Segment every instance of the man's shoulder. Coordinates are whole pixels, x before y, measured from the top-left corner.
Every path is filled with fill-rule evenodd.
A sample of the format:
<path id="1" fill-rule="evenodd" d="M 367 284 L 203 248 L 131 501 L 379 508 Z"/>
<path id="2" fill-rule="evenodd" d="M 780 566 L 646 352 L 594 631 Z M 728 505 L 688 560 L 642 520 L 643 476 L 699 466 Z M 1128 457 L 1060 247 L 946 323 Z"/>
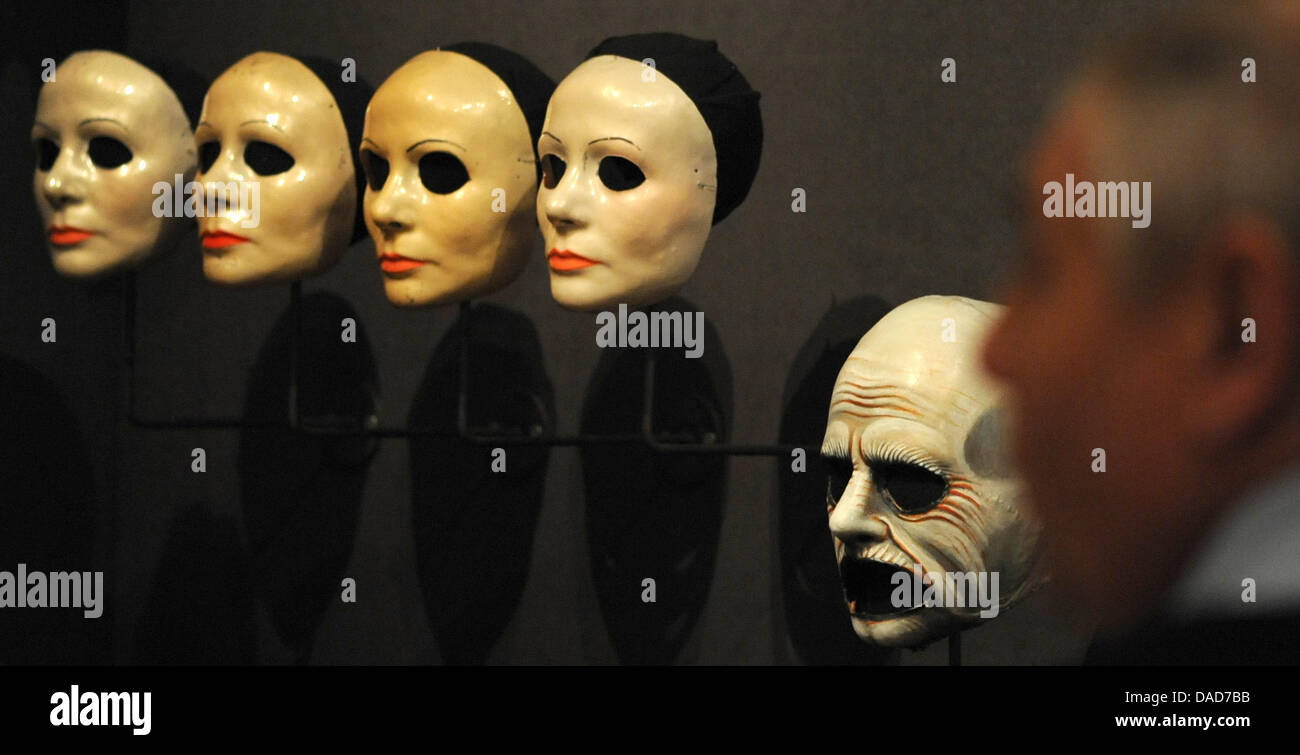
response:
<path id="1" fill-rule="evenodd" d="M 1126 634 L 1095 641 L 1084 663 L 1106 665 L 1300 665 L 1300 545 L 1300 464 L 1268 479 L 1247 494 L 1219 520 L 1187 560 L 1183 570 L 1145 621 L 1129 629 Z"/>

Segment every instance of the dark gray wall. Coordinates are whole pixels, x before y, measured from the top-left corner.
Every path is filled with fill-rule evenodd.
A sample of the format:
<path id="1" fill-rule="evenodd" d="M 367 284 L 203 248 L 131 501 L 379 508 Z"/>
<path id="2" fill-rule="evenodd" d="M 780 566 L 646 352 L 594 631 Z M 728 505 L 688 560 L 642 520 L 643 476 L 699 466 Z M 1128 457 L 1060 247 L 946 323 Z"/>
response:
<path id="1" fill-rule="evenodd" d="M 419 51 L 467 39 L 493 42 L 525 54 L 558 81 L 604 36 L 664 29 L 716 40 L 761 93 L 766 135 L 761 167 L 747 202 L 714 230 L 699 270 L 682 294 L 710 318 L 733 373 L 734 440 L 774 442 L 795 358 L 823 316 L 839 302 L 869 295 L 891 305 L 931 292 L 990 298 L 1016 243 L 1009 205 L 1014 166 L 1052 93 L 1091 43 L 1124 30 L 1159 3 L 1026 0 L 994 3 L 908 2 L 475 2 L 136 2 L 127 9 L 120 44 L 130 54 L 181 58 L 210 80 L 241 56 L 260 49 L 354 60 L 373 86 Z M 294 660 L 260 605 L 249 619 L 239 597 L 238 543 L 242 532 L 236 434 L 230 431 L 159 431 L 128 428 L 122 415 L 118 288 L 61 282 L 50 271 L 31 194 L 28 139 L 41 58 L 84 46 L 46 13 L 13 24 L 29 42 L 4 66 L 4 213 L 0 230 L 0 352 L 39 371 L 65 397 L 89 452 L 97 493 L 95 562 L 110 572 L 111 659 L 128 663 L 157 657 L 152 638 L 203 631 L 167 612 L 256 622 L 256 660 L 277 664 Z M 138 404 L 147 415 L 238 416 L 257 350 L 288 300 L 283 289 L 234 292 L 209 288 L 201 279 L 197 241 L 190 239 L 172 256 L 141 271 Z M 385 439 L 369 467 L 346 574 L 359 582 L 359 604 L 329 602 L 308 658 L 317 663 L 432 663 L 441 660 L 416 577 L 407 442 Z M 679 663 L 758 664 L 800 662 L 788 639 L 777 561 L 777 465 L 768 458 L 731 459 L 715 574 L 702 612 Z M 503 663 L 609 663 L 617 660 L 598 607 L 587 559 L 579 452 L 560 448 L 552 453 L 524 593 L 488 660 Z M 355 244 L 339 267 L 304 288 L 337 293 L 359 313 L 377 359 L 381 420 L 401 425 L 431 351 L 455 317 L 454 310 L 396 311 L 384 299 L 369 239 Z M 540 251 L 521 279 L 490 301 L 526 315 L 538 331 L 561 433 L 576 431 L 587 383 L 598 358 L 592 316 L 563 311 L 551 301 Z M 1077 659 L 1079 638 L 1052 624 L 1007 618 L 1007 629 L 981 628 L 966 645 L 968 662 L 1051 662 Z M 58 344 L 41 344 L 38 324 L 45 315 L 58 318 Z M 957 59 L 959 83 L 940 83 L 940 59 Z M 190 449 L 207 449 L 208 473 L 190 472 Z M 807 214 L 790 212 L 791 189 L 807 191 Z M 942 662 L 938 650 L 902 662 Z M 250 658 L 247 648 L 234 647 L 227 658 Z M 178 586 L 202 593 L 171 599 Z M 99 20 L 98 34 L 113 36 L 112 25 Z"/>

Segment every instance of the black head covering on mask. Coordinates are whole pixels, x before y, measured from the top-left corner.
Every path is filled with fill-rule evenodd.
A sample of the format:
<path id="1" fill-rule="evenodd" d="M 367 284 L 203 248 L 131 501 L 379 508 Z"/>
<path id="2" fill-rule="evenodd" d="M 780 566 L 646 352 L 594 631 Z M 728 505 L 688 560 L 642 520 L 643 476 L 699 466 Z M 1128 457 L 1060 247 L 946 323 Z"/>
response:
<path id="1" fill-rule="evenodd" d="M 653 60 L 654 69 L 674 83 L 691 99 L 709 127 L 716 153 L 718 180 L 713 218 L 714 225 L 724 218 L 745 199 L 758 169 L 763 135 L 758 92 L 752 89 L 737 67 L 719 51 L 716 41 L 696 39 L 673 33 L 658 32 L 607 38 L 590 52 L 587 59 L 604 55 L 614 55 L 638 61 Z"/>
<path id="2" fill-rule="evenodd" d="M 528 126 L 537 174 L 537 181 L 541 176 L 541 169 L 536 150 L 549 100 L 556 86 L 555 82 L 530 61 L 518 54 L 504 48 L 487 43 L 475 42 L 464 42 L 442 47 L 439 49 L 465 55 L 489 69 L 506 84 L 524 116 Z"/>

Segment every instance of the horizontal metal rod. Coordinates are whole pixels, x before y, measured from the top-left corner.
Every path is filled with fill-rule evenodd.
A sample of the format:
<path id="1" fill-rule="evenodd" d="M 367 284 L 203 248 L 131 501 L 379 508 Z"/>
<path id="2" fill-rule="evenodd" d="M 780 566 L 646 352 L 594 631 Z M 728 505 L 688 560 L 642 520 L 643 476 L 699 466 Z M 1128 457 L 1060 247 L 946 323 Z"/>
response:
<path id="1" fill-rule="evenodd" d="M 171 418 L 162 420 L 142 418 L 132 413 L 128 415 L 128 421 L 134 427 L 153 430 L 213 429 L 273 428 L 277 427 L 289 429 L 288 421 L 282 421 L 211 418 Z"/>

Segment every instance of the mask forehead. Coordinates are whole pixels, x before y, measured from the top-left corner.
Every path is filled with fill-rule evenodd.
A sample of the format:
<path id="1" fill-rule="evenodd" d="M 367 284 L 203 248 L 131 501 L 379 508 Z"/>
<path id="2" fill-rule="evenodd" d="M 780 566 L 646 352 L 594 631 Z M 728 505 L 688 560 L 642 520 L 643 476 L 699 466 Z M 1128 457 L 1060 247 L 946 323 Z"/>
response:
<path id="1" fill-rule="evenodd" d="M 119 124 L 132 136 L 137 137 L 143 146 L 153 141 L 142 136 L 166 135 L 178 139 L 188 137 L 188 127 L 179 101 L 165 82 L 149 69 L 135 61 L 115 53 L 99 51 L 76 53 L 58 66 L 56 79 L 42 87 L 37 107 L 37 120 L 63 129 L 67 125 L 75 126 L 88 119 L 111 119 Z"/>
<path id="2" fill-rule="evenodd" d="M 366 113 L 365 135 L 391 155 L 425 139 L 444 139 L 463 147 L 468 163 L 500 157 L 512 162 L 525 157 L 531 165 L 532 147 L 525 118 L 509 89 L 494 72 L 468 56 L 449 51 L 429 51 L 413 58 L 392 74 L 375 93 Z"/>
<path id="3" fill-rule="evenodd" d="M 982 397 L 963 390 L 971 387 L 962 379 L 967 376 L 962 370 L 936 371 L 929 382 L 903 365 L 893 364 L 886 358 L 850 357 L 837 380 L 831 399 L 830 422 L 860 428 L 888 419 L 891 427 L 901 428 L 911 426 L 936 436 L 951 439 L 961 436 L 986 405 Z"/>
<path id="4" fill-rule="evenodd" d="M 556 133 L 568 144 L 572 141 L 586 143 L 596 139 L 613 138 L 631 141 L 650 157 L 663 162 L 688 162 L 692 165 L 715 158 L 711 134 L 703 117 L 689 97 L 670 79 L 637 61 L 617 56 L 601 56 L 584 62 L 559 84 L 548 108 L 545 129 Z"/>
<path id="5" fill-rule="evenodd" d="M 876 419 L 893 418 L 897 428 L 909 423 L 944 437 L 949 449 L 960 450 L 960 444 L 982 413 L 999 402 L 999 391 L 984 373 L 979 361 L 979 349 L 996 313 L 994 306 L 953 297 L 924 297 L 896 308 L 872 328 L 859 342 L 838 375 L 832 396 L 828 427 L 844 426 L 861 428 Z"/>
<path id="6" fill-rule="evenodd" d="M 212 84 L 205 99 L 201 121 L 224 131 L 236 129 L 245 124 L 268 125 L 296 144 L 311 149 L 343 145 L 346 150 L 347 136 L 341 115 L 330 91 L 307 66 L 290 57 L 273 53 L 255 53 L 234 64 Z"/>

